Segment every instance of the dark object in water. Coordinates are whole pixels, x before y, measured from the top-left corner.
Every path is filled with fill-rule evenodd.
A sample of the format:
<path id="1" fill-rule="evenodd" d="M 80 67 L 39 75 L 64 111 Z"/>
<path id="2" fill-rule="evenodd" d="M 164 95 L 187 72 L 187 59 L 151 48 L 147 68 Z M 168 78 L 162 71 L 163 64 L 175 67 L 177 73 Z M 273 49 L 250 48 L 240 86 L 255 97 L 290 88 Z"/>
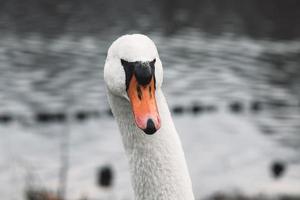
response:
<path id="1" fill-rule="evenodd" d="M 75 116 L 78 121 L 82 121 L 87 120 L 88 116 L 88 113 L 84 111 L 78 111 L 75 115 Z"/>
<path id="2" fill-rule="evenodd" d="M 35 117 L 36 121 L 43 123 L 46 123 L 51 121 L 51 116 L 49 114 L 45 113 L 38 113 L 38 115 L 37 113 Z"/>
<path id="3" fill-rule="evenodd" d="M 286 169 L 285 163 L 281 161 L 274 161 L 271 166 L 271 170 L 272 174 L 275 179 L 280 178 L 282 176 Z"/>
<path id="4" fill-rule="evenodd" d="M 263 110 L 262 109 L 262 103 L 258 101 L 253 101 L 251 104 L 251 108 L 250 106 L 251 111 L 256 112 Z"/>
<path id="5" fill-rule="evenodd" d="M 242 112 L 243 108 L 242 103 L 235 101 L 237 102 L 232 102 L 229 106 L 229 107 L 231 111 L 231 112 L 235 113 L 239 113 Z"/>
<path id="6" fill-rule="evenodd" d="M 66 117 L 67 118 L 65 114 L 66 113 L 57 113 L 55 114 L 56 120 L 57 122 L 61 122 L 61 123 L 66 121 Z"/>
<path id="7" fill-rule="evenodd" d="M 197 114 L 203 111 L 204 110 L 203 106 L 202 106 L 198 104 L 194 104 L 191 108 L 191 110 L 193 114 Z"/>
<path id="8" fill-rule="evenodd" d="M 57 122 L 61 123 L 66 121 L 66 115 L 63 113 L 52 113 L 40 112 L 42 113 L 37 113 L 35 117 L 36 121 L 42 123 L 51 123 L 49 122 L 56 123 L 54 122 L 59 123 Z"/>
<path id="9" fill-rule="evenodd" d="M 0 117 L 0 123 L 4 124 L 8 124 L 8 123 L 12 122 L 13 118 L 11 115 L 7 114 L 1 114 Z"/>
<path id="10" fill-rule="evenodd" d="M 45 190 L 38 190 L 34 189 L 30 189 L 25 191 L 25 199 L 28 200 L 62 200 L 62 199 L 56 196 L 56 195 Z"/>
<path id="11" fill-rule="evenodd" d="M 177 105 L 172 108 L 172 112 L 175 114 L 182 114 L 184 111 L 183 107 L 178 105 Z"/>
<path id="12" fill-rule="evenodd" d="M 104 166 L 100 168 L 99 167 L 97 174 L 97 184 L 101 187 L 110 187 L 112 185 L 113 177 L 113 171 L 111 167 L 109 166 Z"/>

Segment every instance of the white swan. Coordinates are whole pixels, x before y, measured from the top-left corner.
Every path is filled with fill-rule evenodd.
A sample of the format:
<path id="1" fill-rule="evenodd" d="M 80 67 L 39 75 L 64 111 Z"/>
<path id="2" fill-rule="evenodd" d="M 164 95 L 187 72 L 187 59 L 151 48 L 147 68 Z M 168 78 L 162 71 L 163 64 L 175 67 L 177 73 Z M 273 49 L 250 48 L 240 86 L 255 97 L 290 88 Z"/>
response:
<path id="1" fill-rule="evenodd" d="M 124 146 L 129 160 L 133 187 L 136 200 L 194 200 L 192 186 L 184 156 L 181 143 L 175 128 L 166 102 L 161 88 L 163 77 L 163 73 L 162 64 L 155 45 L 152 40 L 146 36 L 139 34 L 125 35 L 117 39 L 109 48 L 104 70 L 104 77 L 108 93 L 109 102 L 114 116 L 118 124 L 121 133 Z"/>

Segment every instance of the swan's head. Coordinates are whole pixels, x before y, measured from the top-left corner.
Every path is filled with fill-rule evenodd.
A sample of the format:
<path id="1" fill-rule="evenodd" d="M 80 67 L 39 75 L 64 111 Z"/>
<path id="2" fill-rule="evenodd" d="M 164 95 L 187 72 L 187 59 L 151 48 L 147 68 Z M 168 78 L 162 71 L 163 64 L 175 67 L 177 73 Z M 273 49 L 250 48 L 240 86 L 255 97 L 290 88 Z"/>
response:
<path id="1" fill-rule="evenodd" d="M 135 124 L 147 134 L 154 134 L 160 127 L 160 118 L 156 101 L 156 91 L 161 87 L 163 76 L 162 65 L 155 45 L 151 39 L 144 35 L 138 34 L 131 35 L 125 35 L 117 39 L 109 48 L 104 70 L 104 77 L 108 90 L 113 94 L 122 97 L 130 102 L 132 112 L 135 120 Z"/>

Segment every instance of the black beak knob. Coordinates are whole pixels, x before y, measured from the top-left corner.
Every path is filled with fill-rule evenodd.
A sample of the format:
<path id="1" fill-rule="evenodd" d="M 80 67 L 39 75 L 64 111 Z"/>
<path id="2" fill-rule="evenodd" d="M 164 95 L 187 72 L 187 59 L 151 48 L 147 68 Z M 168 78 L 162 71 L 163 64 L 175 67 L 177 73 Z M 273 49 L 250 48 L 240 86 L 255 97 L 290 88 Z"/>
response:
<path id="1" fill-rule="evenodd" d="M 151 68 L 148 62 L 144 62 L 146 63 L 139 63 L 138 66 L 135 67 L 134 73 L 138 83 L 143 86 L 149 84 L 151 80 L 153 73 Z"/>

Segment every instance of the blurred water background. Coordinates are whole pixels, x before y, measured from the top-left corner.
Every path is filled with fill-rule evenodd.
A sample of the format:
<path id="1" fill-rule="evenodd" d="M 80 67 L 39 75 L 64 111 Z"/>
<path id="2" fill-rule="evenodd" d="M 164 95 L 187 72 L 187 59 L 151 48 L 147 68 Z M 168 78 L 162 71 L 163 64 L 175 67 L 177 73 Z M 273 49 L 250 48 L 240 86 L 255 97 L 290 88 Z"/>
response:
<path id="1" fill-rule="evenodd" d="M 164 90 L 183 144 L 197 199 L 223 199 L 224 195 L 263 199 L 293 198 L 299 200 L 300 190 L 300 41 L 300 2 L 296 0 L 244 0 L 194 0 L 178 1 L 164 0 L 160 1 L 116 0 L 112 1 L 96 0 L 83 1 L 77 0 L 0 0 L 0 7 L 0 195 L 2 199 L 29 199 L 28 191 L 37 190 L 63 194 L 68 199 L 133 199 L 127 161 L 116 124 L 111 116 L 106 98 L 103 77 L 103 68 L 108 46 L 119 36 L 128 33 L 144 33 L 151 37 L 157 45 L 164 67 Z M 111 186 L 101 186 L 101 167 L 111 170 L 113 181 Z"/>

